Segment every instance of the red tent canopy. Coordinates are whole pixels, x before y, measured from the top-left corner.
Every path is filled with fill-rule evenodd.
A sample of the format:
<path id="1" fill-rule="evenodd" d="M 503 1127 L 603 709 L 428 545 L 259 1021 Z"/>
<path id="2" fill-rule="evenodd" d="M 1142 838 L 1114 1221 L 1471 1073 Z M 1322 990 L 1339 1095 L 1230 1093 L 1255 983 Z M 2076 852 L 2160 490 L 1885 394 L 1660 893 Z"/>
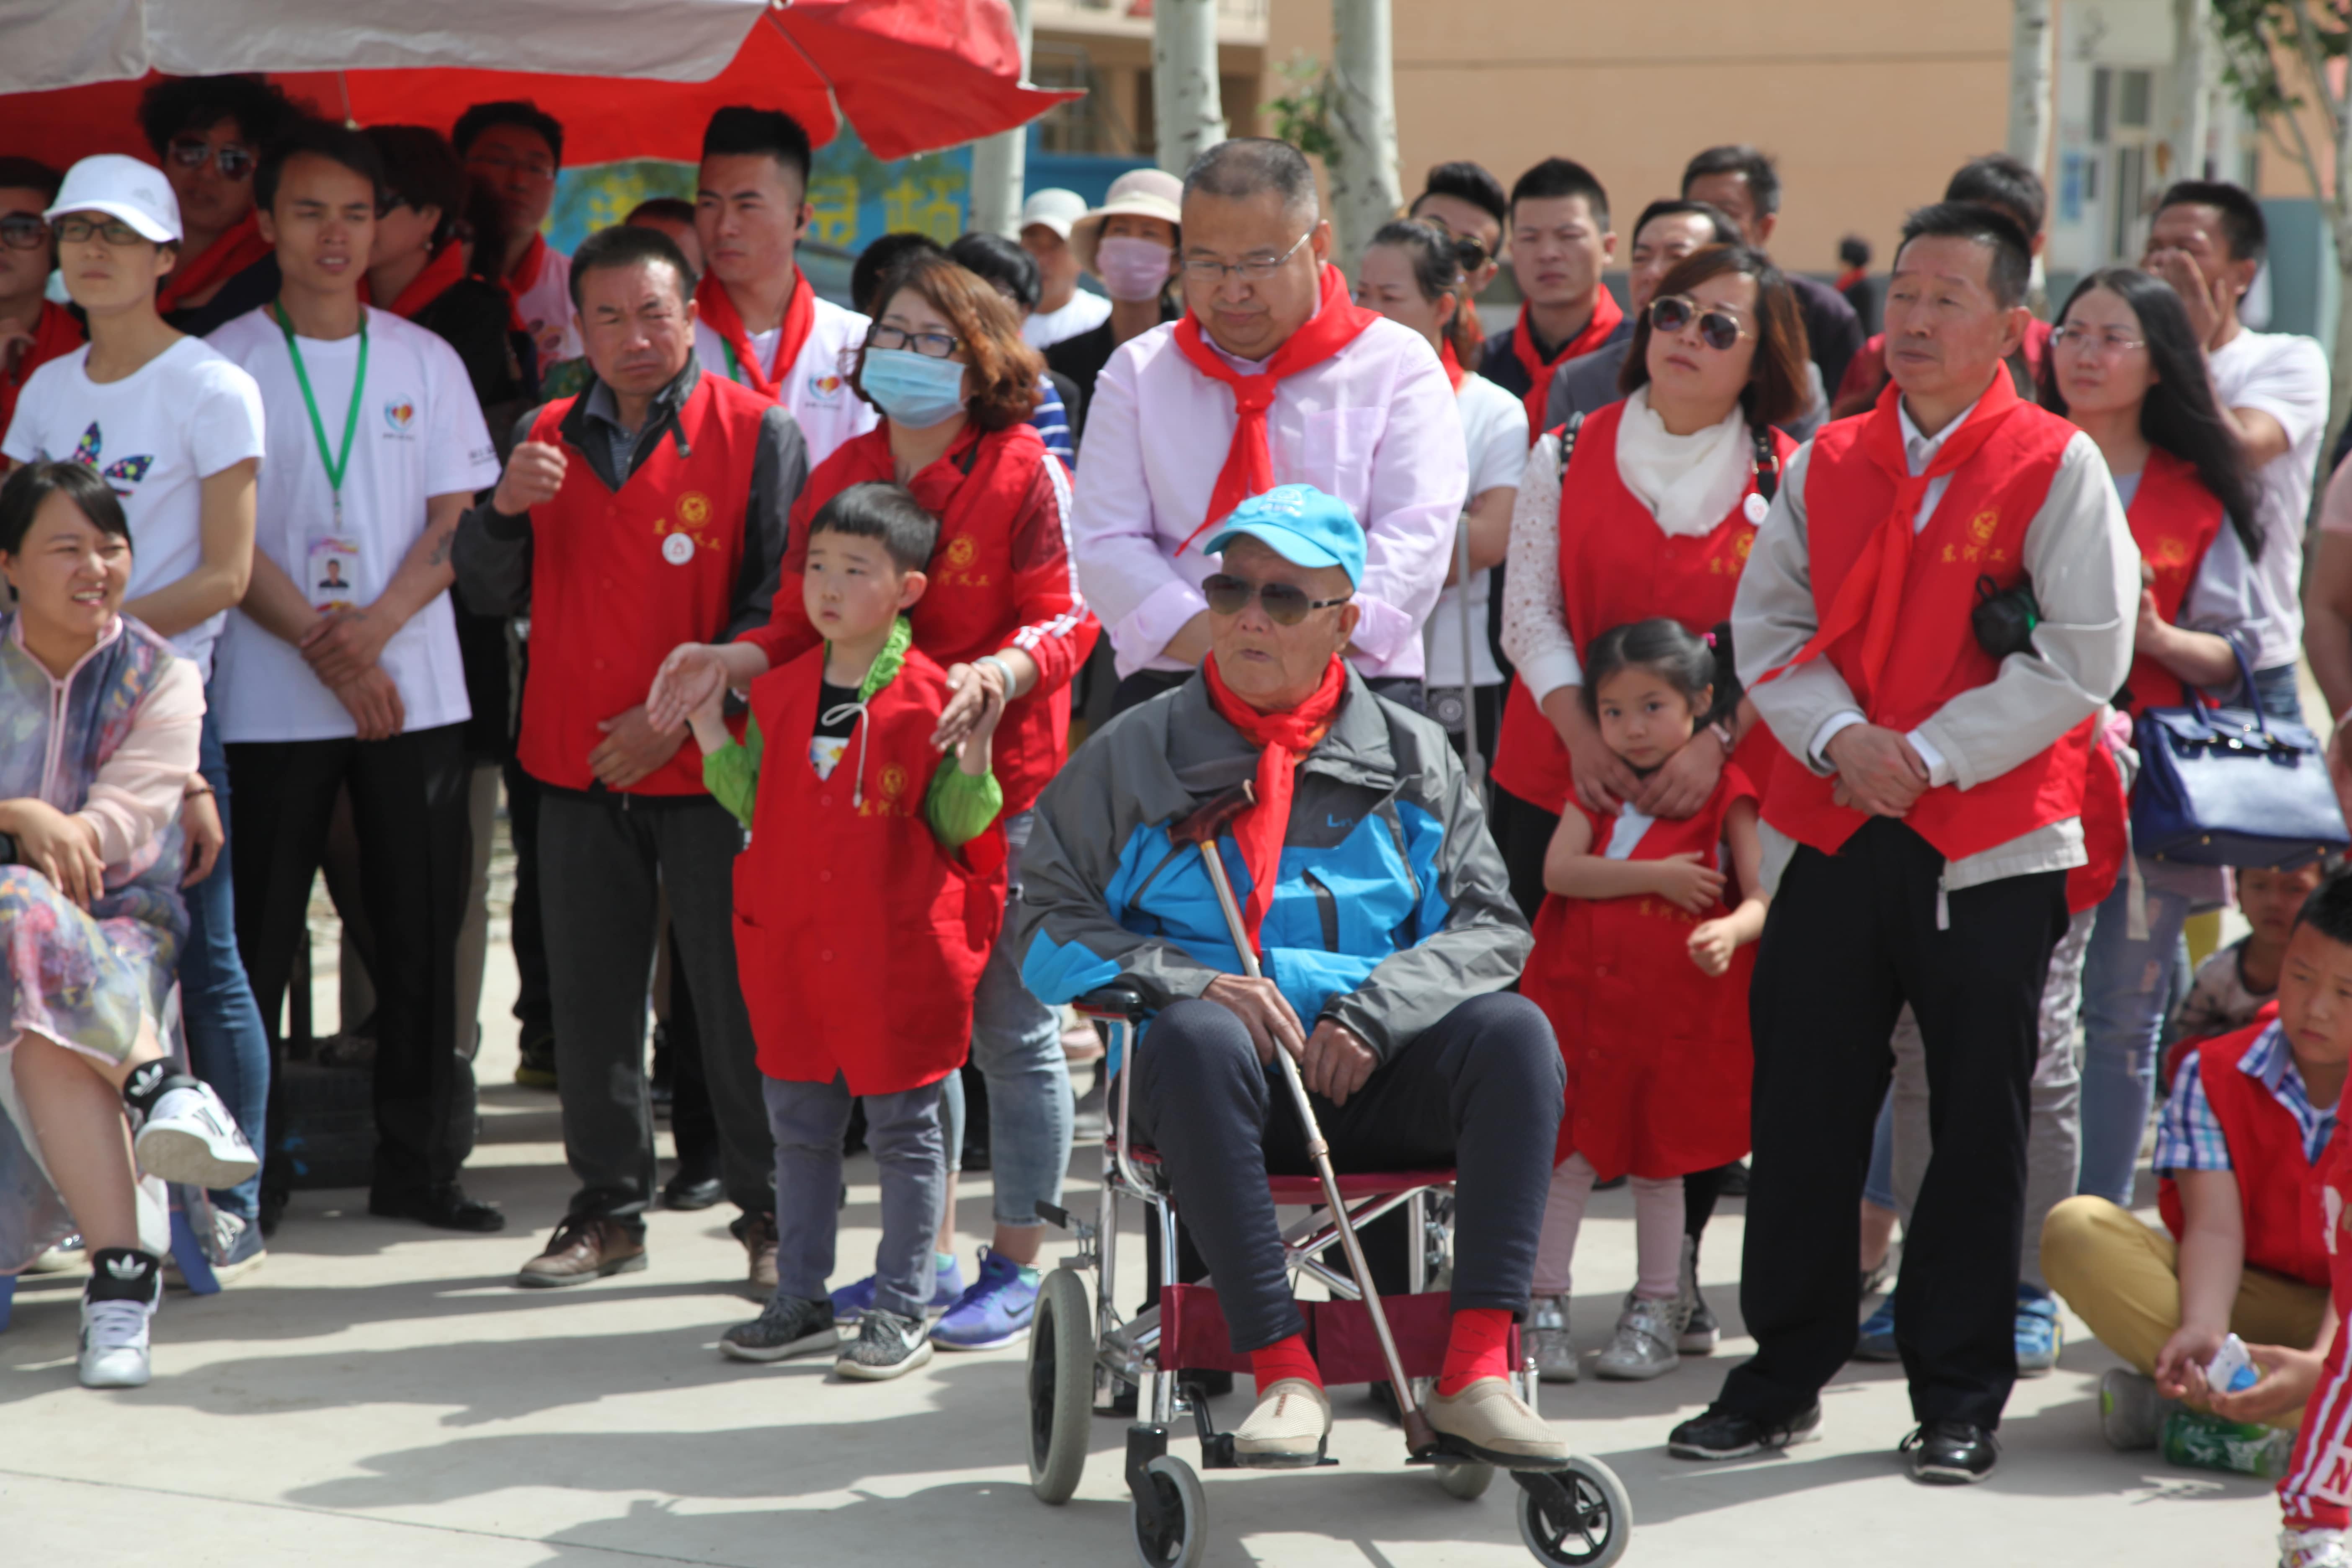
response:
<path id="1" fill-rule="evenodd" d="M 798 0 L 765 13 L 722 73 L 698 83 L 452 67 L 270 74 L 293 97 L 309 100 L 320 112 L 365 124 L 400 122 L 447 129 L 469 104 L 500 99 L 530 99 L 565 124 L 567 164 L 581 165 L 633 158 L 695 159 L 709 112 L 730 103 L 780 109 L 798 119 L 820 145 L 834 138 L 845 115 L 870 153 L 885 161 L 950 146 L 1019 126 L 1079 93 L 1022 88 L 1016 40 L 1003 0 Z M 136 127 L 135 107 L 148 78 L 0 97 L 0 153 L 32 156 L 61 166 L 82 155 L 110 151 L 152 157 Z"/>

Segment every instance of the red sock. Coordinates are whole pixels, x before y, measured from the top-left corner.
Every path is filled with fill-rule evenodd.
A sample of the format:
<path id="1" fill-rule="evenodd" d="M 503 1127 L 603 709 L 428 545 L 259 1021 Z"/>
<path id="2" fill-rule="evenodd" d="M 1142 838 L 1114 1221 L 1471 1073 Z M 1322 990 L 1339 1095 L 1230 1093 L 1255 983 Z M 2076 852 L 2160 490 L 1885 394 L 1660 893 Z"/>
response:
<path id="1" fill-rule="evenodd" d="M 1509 1374 L 1508 1339 L 1515 1314 L 1503 1309 L 1465 1309 L 1452 1313 L 1446 1353 L 1436 1388 L 1440 1394 L 1451 1398 L 1475 1381 L 1485 1377 L 1506 1377 Z"/>
<path id="2" fill-rule="evenodd" d="M 1323 1385 L 1318 1368 L 1302 1334 L 1295 1333 L 1270 1345 L 1250 1352 L 1252 1369 L 1258 1391 L 1262 1394 L 1283 1378 L 1302 1378 L 1320 1389 Z"/>

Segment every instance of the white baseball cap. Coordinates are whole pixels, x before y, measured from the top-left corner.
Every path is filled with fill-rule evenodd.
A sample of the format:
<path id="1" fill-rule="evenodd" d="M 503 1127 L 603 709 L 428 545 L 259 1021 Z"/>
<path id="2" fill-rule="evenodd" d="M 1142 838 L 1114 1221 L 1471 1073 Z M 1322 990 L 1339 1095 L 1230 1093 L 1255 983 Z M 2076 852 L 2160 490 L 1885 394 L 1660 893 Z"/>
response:
<path id="1" fill-rule="evenodd" d="M 1028 195 L 1020 216 L 1020 226 L 1024 229 L 1034 225 L 1046 226 L 1067 241 L 1073 224 L 1087 212 L 1087 203 L 1076 193 L 1064 188 L 1053 187 L 1039 190 Z"/>
<path id="2" fill-rule="evenodd" d="M 44 216 L 50 220 L 75 213 L 98 213 L 120 220 L 153 244 L 178 244 L 184 237 L 177 199 L 161 170 L 136 158 L 120 154 L 99 154 L 82 158 L 69 168 L 56 199 Z"/>

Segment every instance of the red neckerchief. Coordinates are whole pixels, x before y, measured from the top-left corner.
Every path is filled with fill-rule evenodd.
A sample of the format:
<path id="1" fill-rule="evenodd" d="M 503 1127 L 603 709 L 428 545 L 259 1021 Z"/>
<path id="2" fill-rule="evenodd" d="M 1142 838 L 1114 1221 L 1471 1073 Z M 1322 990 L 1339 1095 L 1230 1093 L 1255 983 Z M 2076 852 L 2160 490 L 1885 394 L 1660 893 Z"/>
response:
<path id="1" fill-rule="evenodd" d="M 84 342 L 84 332 L 73 315 L 60 304 L 44 299 L 31 331 L 32 342 L 18 359 L 12 373 L 0 374 L 0 432 L 4 432 L 11 420 L 20 390 L 40 365 L 69 353 Z"/>
<path id="2" fill-rule="evenodd" d="M 738 381 L 772 401 L 783 401 L 792 366 L 796 363 L 813 328 L 814 296 L 804 272 L 796 271 L 793 288 L 783 314 L 773 378 L 759 362 L 739 312 L 724 284 L 714 275 L 707 272 L 698 284 L 695 297 L 699 321 L 712 328 L 732 350 Z"/>
<path id="3" fill-rule="evenodd" d="M 273 253 L 275 248 L 259 235 L 257 214 L 250 211 L 236 225 L 226 231 L 198 257 L 184 257 L 159 283 L 156 303 L 159 313 L 166 316 L 184 307 L 188 301 L 232 278 Z"/>
<path id="4" fill-rule="evenodd" d="M 1176 328 L 1173 340 L 1181 354 L 1200 374 L 1227 385 L 1234 394 L 1237 420 L 1226 457 L 1213 487 L 1206 516 L 1177 549 L 1178 554 L 1250 497 L 1274 489 L 1275 480 L 1265 418 L 1282 379 L 1335 356 L 1381 317 L 1352 303 L 1339 268 L 1326 265 L 1322 271 L 1318 311 L 1268 357 L 1261 373 L 1247 375 L 1233 369 L 1207 340 L 1197 318 L 1188 311 Z"/>
<path id="5" fill-rule="evenodd" d="M 510 295 L 518 300 L 536 286 L 544 265 L 548 249 L 542 235 L 534 232 L 526 248 L 508 275 L 505 285 Z"/>
<path id="6" fill-rule="evenodd" d="M 466 276 L 466 265 L 461 245 L 452 240 L 436 251 L 422 269 L 387 307 L 393 313 L 413 321 L 420 311 Z M 363 279 L 362 300 L 373 304 L 370 285 Z"/>
<path id="7" fill-rule="evenodd" d="M 1465 374 L 1451 341 L 1446 340 L 1442 342 L 1440 349 L 1440 358 L 1452 389 L 1458 394 Z"/>
<path id="8" fill-rule="evenodd" d="M 1875 541 L 1868 543 L 1845 576 L 1819 630 L 1789 662 L 1763 677 L 1768 681 L 1822 654 L 1857 626 L 1864 629 L 1858 665 L 1848 683 L 1866 712 L 1895 635 L 1918 508 L 1929 485 L 1969 460 L 2021 402 L 2005 367 L 1998 369 L 1965 422 L 1944 440 L 1926 472 L 1910 474 L 1898 415 L 1901 389 L 1890 382 L 1872 413 L 1861 440 L 1864 451 L 1895 481 L 1895 494 Z"/>
<path id="9" fill-rule="evenodd" d="M 1515 356 L 1530 379 L 1530 386 L 1524 398 L 1531 431 L 1540 434 L 1544 430 L 1552 372 L 1564 362 L 1599 349 L 1622 321 L 1624 313 L 1605 284 L 1595 289 L 1593 312 L 1586 327 L 1547 361 L 1540 356 L 1528 317 L 1528 306 L 1523 304 L 1512 339 Z"/>
<path id="10" fill-rule="evenodd" d="M 1296 767 L 1328 733 L 1337 709 L 1347 689 L 1346 666 L 1335 654 L 1318 689 L 1294 710 L 1262 714 L 1231 692 L 1223 680 L 1213 653 L 1202 666 L 1213 710 L 1260 752 L 1256 769 L 1255 803 L 1234 819 L 1235 837 L 1252 880 L 1243 911 L 1243 923 L 1254 950 L 1273 896 L 1292 802 Z"/>

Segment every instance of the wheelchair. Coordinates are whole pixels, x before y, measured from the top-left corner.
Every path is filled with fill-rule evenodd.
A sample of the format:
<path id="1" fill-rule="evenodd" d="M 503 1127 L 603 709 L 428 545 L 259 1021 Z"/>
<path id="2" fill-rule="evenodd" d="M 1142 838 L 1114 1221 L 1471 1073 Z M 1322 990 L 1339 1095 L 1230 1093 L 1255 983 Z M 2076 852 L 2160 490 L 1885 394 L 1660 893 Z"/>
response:
<path id="1" fill-rule="evenodd" d="M 1135 1547 L 1146 1568 L 1192 1568 L 1206 1560 L 1208 1511 L 1199 1474 L 1168 1447 L 1172 1425 L 1188 1413 L 1198 1431 L 1201 1471 L 1238 1468 L 1231 1433 L 1215 1430 L 1206 1397 L 1196 1384 L 1179 1387 L 1178 1368 L 1249 1371 L 1247 1355 L 1234 1353 L 1212 1282 L 1179 1283 L 1176 1206 L 1155 1152 L 1129 1137 L 1130 1072 L 1115 1079 L 1097 1217 L 1090 1223 L 1056 1205 L 1039 1204 L 1040 1217 L 1074 1234 L 1077 1250 L 1047 1274 L 1036 1305 L 1025 1368 L 1032 1491 L 1048 1505 L 1066 1502 L 1080 1484 L 1094 1416 L 1133 1413 L 1124 1452 Z M 1342 1228 L 1321 1205 L 1284 1229 L 1285 1258 L 1294 1286 L 1303 1276 L 1325 1286 L 1332 1300 L 1299 1303 L 1326 1384 L 1389 1382 L 1390 1351 L 1418 1390 L 1432 1387 L 1443 1363 L 1450 1314 L 1447 1294 L 1430 1286 L 1446 1264 L 1452 1171 L 1339 1174 L 1339 1189 L 1354 1227 L 1402 1208 L 1409 1220 L 1408 1293 L 1366 1306 L 1355 1279 L 1323 1261 Z M 1618 1477 L 1600 1460 L 1572 1456 L 1561 1470 L 1515 1470 L 1517 1528 L 1539 1563 L 1603 1568 L 1622 1557 L 1633 1531 L 1630 1500 Z M 1120 1198 L 1139 1202 L 1158 1239 L 1159 1303 L 1126 1319 L 1117 1308 L 1116 1228 Z M 1114 1059 L 1130 1063 L 1147 1009 L 1134 990 L 1116 984 L 1078 999 L 1076 1011 L 1106 1030 Z M 1487 1490 L 1496 1468 L 1428 1435 L 1406 1463 L 1430 1468 L 1443 1491 L 1467 1502 Z M 1271 1175 L 1276 1204 L 1325 1205 L 1327 1194 L 1317 1176 Z M 1533 1408 L 1538 1387 L 1532 1362 L 1519 1355 L 1514 1333 L 1515 1391 Z M 1095 1276 L 1091 1306 L 1086 1274 Z"/>

